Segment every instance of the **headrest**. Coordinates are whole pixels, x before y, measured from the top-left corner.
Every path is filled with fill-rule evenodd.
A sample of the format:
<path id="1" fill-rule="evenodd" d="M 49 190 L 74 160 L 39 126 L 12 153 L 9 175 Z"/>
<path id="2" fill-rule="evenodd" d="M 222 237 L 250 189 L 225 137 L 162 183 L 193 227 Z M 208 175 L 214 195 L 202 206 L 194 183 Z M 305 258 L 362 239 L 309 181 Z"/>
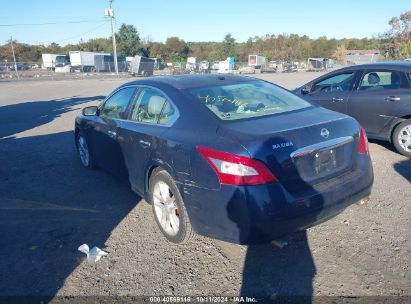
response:
<path id="1" fill-rule="evenodd" d="M 158 115 L 160 114 L 164 104 L 165 100 L 165 98 L 161 96 L 157 95 L 153 95 L 155 96 L 151 96 L 148 103 L 148 113 L 154 115 Z M 169 112 L 170 112 L 170 106 L 168 102 L 164 110 L 165 115 L 166 114 Z"/>
<path id="2" fill-rule="evenodd" d="M 373 72 L 368 75 L 368 83 L 374 85 L 374 84 L 378 84 L 380 82 L 380 78 L 377 73 Z"/>

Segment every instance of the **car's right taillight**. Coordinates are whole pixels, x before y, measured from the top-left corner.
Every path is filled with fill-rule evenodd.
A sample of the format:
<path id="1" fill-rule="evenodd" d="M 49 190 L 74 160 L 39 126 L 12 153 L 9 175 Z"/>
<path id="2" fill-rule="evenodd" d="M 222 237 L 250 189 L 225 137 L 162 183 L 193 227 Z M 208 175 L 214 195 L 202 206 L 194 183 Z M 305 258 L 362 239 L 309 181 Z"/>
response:
<path id="1" fill-rule="evenodd" d="M 361 154 L 367 154 L 369 150 L 368 149 L 368 141 L 365 129 L 361 127 L 360 130 L 359 134 L 359 138 L 358 153 Z"/>
<path id="2" fill-rule="evenodd" d="M 197 146 L 198 151 L 207 161 L 217 174 L 221 184 L 234 185 L 255 185 L 271 183 L 277 180 L 275 176 L 271 172 L 262 162 L 251 158 L 216 150 L 201 146 Z"/>

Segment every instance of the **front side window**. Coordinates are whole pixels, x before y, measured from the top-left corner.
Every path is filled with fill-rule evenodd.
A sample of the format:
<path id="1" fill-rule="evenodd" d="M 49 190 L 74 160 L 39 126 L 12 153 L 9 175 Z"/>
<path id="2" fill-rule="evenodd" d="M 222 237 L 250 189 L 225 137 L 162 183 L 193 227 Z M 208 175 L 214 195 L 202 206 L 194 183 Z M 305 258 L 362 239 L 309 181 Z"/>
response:
<path id="1" fill-rule="evenodd" d="M 160 124 L 165 125 L 169 124 L 175 117 L 176 113 L 173 106 L 161 92 L 157 90 L 150 88 L 143 88 L 140 93 L 135 106 L 132 111 L 130 119 L 134 121 L 156 124 Z"/>
<path id="2" fill-rule="evenodd" d="M 100 116 L 110 118 L 122 118 L 123 115 L 133 94 L 134 94 L 135 88 L 131 87 L 121 89 L 115 93 L 110 97 L 106 101 L 103 106 L 100 112 Z"/>
<path id="3" fill-rule="evenodd" d="M 354 83 L 355 77 L 355 73 L 353 72 L 346 72 L 348 73 L 344 73 L 332 76 L 314 84 L 311 89 L 310 93 L 325 92 L 340 92 L 349 91 L 351 90 Z"/>
<path id="4" fill-rule="evenodd" d="M 305 108 L 311 107 L 312 105 L 288 91 L 267 82 L 257 80 L 253 81 L 231 84 L 224 84 L 213 86 L 188 89 L 187 93 L 203 104 L 220 119 L 225 120 L 234 120 L 264 116 L 288 112 Z"/>
<path id="5" fill-rule="evenodd" d="M 398 89 L 405 86 L 402 80 L 401 73 L 396 71 L 372 71 L 365 74 L 362 79 L 358 90 L 379 90 L 394 89 Z"/>

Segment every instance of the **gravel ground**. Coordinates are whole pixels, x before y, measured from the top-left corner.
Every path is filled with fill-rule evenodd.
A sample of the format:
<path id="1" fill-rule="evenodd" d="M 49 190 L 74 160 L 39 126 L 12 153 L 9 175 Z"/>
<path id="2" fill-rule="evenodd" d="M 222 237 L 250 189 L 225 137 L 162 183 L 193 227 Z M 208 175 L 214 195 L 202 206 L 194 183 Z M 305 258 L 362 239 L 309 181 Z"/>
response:
<path id="1" fill-rule="evenodd" d="M 0 296 L 11 295 L 73 296 L 80 295 L 260 295 L 320 295 L 343 296 L 411 295 L 410 246 L 411 216 L 411 161 L 393 151 L 389 144 L 373 141 L 370 146 L 375 173 L 375 183 L 370 200 L 352 206 L 335 218 L 304 233 L 296 234 L 290 245 L 282 250 L 269 245 L 241 246 L 201 237 L 189 244 L 173 245 L 164 239 L 156 226 L 150 206 L 114 178 L 102 171 L 89 171 L 82 168 L 75 154 L 72 128 L 75 117 L 82 107 L 95 104 L 115 87 L 129 79 L 91 79 L 80 80 L 0 82 Z M 320 74 L 303 72 L 294 74 L 256 75 L 289 88 L 294 88 Z M 83 254 L 77 251 L 77 247 L 84 243 L 101 248 L 110 253 L 94 266 L 88 265 Z"/>

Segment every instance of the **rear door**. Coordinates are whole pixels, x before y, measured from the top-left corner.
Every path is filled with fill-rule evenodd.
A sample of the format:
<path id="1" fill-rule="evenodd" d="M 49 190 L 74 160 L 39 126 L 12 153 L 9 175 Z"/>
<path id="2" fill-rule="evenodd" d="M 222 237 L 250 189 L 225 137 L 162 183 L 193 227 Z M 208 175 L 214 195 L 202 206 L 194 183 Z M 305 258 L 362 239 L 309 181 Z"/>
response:
<path id="1" fill-rule="evenodd" d="M 128 106 L 134 95 L 136 88 L 134 87 L 126 87 L 120 89 L 107 98 L 103 105 L 100 108 L 98 118 L 93 123 L 93 127 L 91 131 L 91 135 L 92 151 L 98 165 L 115 175 L 123 179 L 127 179 L 128 176 L 124 161 L 123 153 L 118 141 L 118 127 L 122 122 Z"/>
<path id="2" fill-rule="evenodd" d="M 353 71 L 345 71 L 340 73 L 332 75 L 326 78 L 323 78 L 318 81 L 313 83 L 311 87 L 310 91 L 305 98 L 321 106 L 331 110 L 346 114 L 347 112 L 347 104 L 357 76 L 357 72 Z"/>
<path id="3" fill-rule="evenodd" d="M 357 88 L 352 93 L 348 103 L 348 114 L 357 119 L 362 126 L 366 129 L 367 133 L 374 134 L 378 134 L 398 116 L 400 109 L 409 103 L 410 93 L 410 86 L 405 74 L 403 72 L 386 69 L 369 69 L 364 71 Z"/>
<path id="4" fill-rule="evenodd" d="M 130 108 L 130 112 L 126 121 L 122 122 L 118 130 L 119 140 L 124 152 L 126 165 L 129 171 L 129 180 L 133 188 L 139 192 L 144 193 L 146 169 L 153 155 L 160 152 L 164 143 L 160 137 L 167 129 L 177 119 L 178 115 L 176 108 L 162 91 L 149 87 L 141 87 L 138 95 Z"/>

